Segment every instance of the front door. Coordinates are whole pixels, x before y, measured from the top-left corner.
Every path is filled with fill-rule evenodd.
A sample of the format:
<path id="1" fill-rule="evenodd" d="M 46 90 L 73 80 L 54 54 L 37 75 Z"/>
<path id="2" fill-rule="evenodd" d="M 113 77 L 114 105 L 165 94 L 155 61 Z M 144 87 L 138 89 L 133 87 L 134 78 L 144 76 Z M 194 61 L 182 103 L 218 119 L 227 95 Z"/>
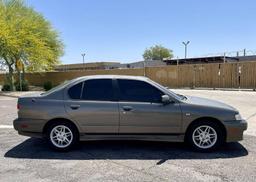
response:
<path id="1" fill-rule="evenodd" d="M 165 134 L 180 133 L 181 129 L 181 112 L 180 108 L 179 103 L 172 103 L 165 105 L 161 102 L 161 96 L 165 94 L 154 86 L 144 81 L 132 80 L 118 79 L 119 97 L 120 119 L 120 124 L 119 133 L 134 134 Z"/>
<path id="2" fill-rule="evenodd" d="M 115 99 L 112 81 L 112 79 L 91 79 L 77 84 L 68 89 L 68 95 L 69 99 L 65 100 L 65 107 L 67 112 L 73 120 L 77 122 L 85 134 L 110 133 L 116 134 L 118 132 L 119 122 L 119 115 L 118 104 Z"/>

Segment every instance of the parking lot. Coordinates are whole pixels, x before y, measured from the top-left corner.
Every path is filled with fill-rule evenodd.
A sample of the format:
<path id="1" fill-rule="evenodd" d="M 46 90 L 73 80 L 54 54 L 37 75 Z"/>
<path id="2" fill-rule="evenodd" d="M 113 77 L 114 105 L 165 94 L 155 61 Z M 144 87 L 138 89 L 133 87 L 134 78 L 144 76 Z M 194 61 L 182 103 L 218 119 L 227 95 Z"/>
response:
<path id="1" fill-rule="evenodd" d="M 256 175 L 256 92 L 242 91 L 224 91 L 202 90 L 174 90 L 175 92 L 188 95 L 199 96 L 212 99 L 216 99 L 236 107 L 241 113 L 244 118 L 248 121 L 249 127 L 245 134 L 244 140 L 236 143 L 230 143 L 213 153 L 197 153 L 190 150 L 185 144 L 181 143 L 152 142 L 132 141 L 108 141 L 82 142 L 75 150 L 65 153 L 60 153 L 50 150 L 44 140 L 30 138 L 18 135 L 16 131 L 12 128 L 12 120 L 17 117 L 16 110 L 16 98 L 0 96 L 0 181 L 74 181 L 255 181 Z"/>

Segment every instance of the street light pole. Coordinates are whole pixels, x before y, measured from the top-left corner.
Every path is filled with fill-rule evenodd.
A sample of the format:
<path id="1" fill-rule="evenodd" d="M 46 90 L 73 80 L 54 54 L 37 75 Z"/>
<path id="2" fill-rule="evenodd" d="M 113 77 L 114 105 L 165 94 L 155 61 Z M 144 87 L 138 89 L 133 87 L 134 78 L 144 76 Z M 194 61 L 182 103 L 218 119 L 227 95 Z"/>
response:
<path id="1" fill-rule="evenodd" d="M 187 45 L 191 42 L 189 41 L 185 42 L 181 42 L 184 44 L 185 48 L 185 60 L 187 57 Z"/>
<path id="2" fill-rule="evenodd" d="M 85 71 L 85 69 L 84 61 L 85 53 L 80 54 L 82 55 L 83 59 L 83 68 Z"/>

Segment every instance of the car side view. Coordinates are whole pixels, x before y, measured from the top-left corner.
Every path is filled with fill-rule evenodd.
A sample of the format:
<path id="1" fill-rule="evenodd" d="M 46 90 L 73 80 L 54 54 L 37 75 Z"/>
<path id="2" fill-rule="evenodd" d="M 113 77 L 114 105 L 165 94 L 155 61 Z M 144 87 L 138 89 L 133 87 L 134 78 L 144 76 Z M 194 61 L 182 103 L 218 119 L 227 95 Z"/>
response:
<path id="1" fill-rule="evenodd" d="M 18 110 L 18 117 L 14 122 L 14 128 L 22 135 L 46 138 L 52 148 L 62 151 L 70 150 L 78 141 L 91 140 L 138 140 L 187 142 L 193 148 L 200 151 L 212 151 L 226 142 L 235 142 L 243 139 L 243 131 L 247 129 L 247 122 L 241 118 L 240 114 L 235 108 L 217 101 L 197 97 L 185 96 L 177 94 L 146 77 L 109 75 L 98 75 L 96 76 L 88 76 L 77 78 L 62 84 L 45 93 L 20 97 L 17 104 Z"/>

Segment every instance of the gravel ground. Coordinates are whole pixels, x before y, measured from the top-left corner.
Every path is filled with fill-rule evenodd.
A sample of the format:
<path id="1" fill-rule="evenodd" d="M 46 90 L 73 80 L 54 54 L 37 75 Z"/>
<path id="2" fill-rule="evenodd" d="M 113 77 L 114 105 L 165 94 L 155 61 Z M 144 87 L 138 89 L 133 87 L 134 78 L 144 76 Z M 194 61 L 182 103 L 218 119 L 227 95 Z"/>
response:
<path id="1" fill-rule="evenodd" d="M 199 153 L 193 152 L 185 145 L 181 143 L 152 142 L 126 141 L 110 141 L 82 142 L 75 150 L 65 153 L 54 152 L 48 148 L 45 141 L 40 139 L 36 139 L 20 136 L 12 129 L 4 126 L 12 126 L 12 120 L 17 117 L 16 110 L 16 98 L 0 96 L 0 181 L 22 181 L 26 182 L 35 181 L 255 181 L 256 177 L 256 124 L 256 92 L 222 91 L 190 90 L 173 90 L 176 92 L 183 94 L 198 96 L 220 100 L 235 107 L 240 110 L 242 116 L 248 120 L 249 127 L 242 142 L 230 143 L 213 153 Z"/>

